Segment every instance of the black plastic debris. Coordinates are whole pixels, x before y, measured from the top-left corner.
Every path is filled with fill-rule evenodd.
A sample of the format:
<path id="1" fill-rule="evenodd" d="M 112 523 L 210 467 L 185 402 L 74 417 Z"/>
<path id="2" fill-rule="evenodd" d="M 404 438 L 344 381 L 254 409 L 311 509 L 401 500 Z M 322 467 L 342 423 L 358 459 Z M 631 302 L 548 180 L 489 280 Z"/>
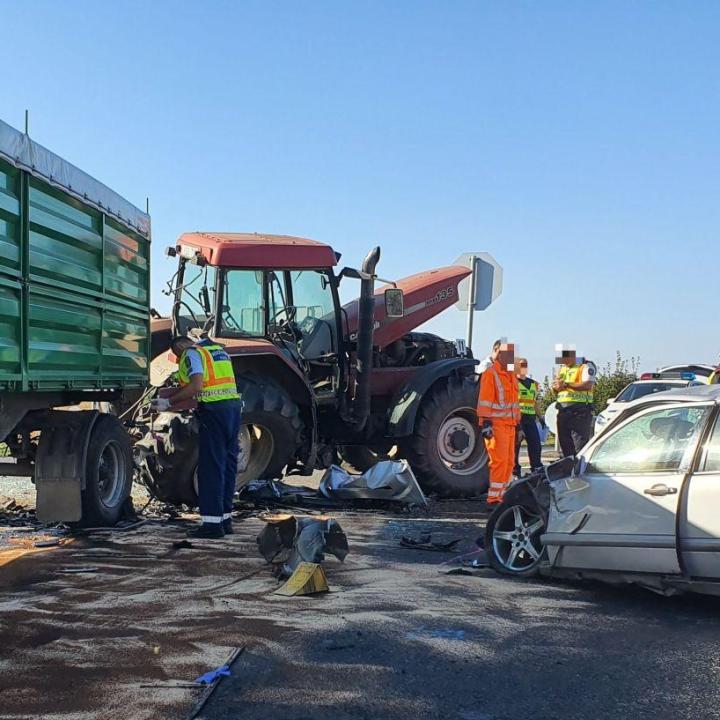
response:
<path id="1" fill-rule="evenodd" d="M 401 537 L 400 545 L 410 549 L 443 552 L 450 552 L 455 551 L 457 546 L 462 540 L 461 538 L 455 539 L 448 542 L 433 542 L 431 534 L 425 533 L 416 538 L 413 538 L 405 536 Z"/>

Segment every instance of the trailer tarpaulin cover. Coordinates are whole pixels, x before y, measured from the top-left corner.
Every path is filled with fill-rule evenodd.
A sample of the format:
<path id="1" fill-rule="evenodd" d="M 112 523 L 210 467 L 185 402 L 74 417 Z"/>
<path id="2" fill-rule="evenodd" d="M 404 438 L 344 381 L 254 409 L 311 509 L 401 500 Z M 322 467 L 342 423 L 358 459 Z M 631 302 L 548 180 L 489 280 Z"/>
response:
<path id="1" fill-rule="evenodd" d="M 359 499 L 371 499 L 397 501 L 410 505 L 426 506 L 427 501 L 408 463 L 403 461 L 381 461 L 361 475 L 351 474 L 333 464 L 325 473 L 320 483 L 319 489 L 326 497 L 346 500 Z"/>
<path id="2" fill-rule="evenodd" d="M 18 131 L 0 119 L 0 156 L 13 165 L 39 177 L 109 215 L 117 218 L 146 237 L 150 235 L 150 220 L 149 216 L 103 184 L 86 173 L 34 141 L 27 135 Z"/>

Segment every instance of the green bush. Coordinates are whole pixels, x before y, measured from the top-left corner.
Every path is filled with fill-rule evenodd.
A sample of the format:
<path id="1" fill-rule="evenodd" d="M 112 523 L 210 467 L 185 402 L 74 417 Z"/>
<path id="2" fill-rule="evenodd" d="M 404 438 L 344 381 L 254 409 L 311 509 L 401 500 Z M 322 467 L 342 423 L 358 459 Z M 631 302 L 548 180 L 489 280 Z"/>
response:
<path id="1" fill-rule="evenodd" d="M 628 360 L 623 359 L 619 350 L 616 354 L 615 364 L 608 363 L 603 367 L 598 369 L 597 380 L 594 391 L 594 410 L 596 414 L 606 408 L 608 399 L 617 396 L 626 385 L 638 379 L 639 358 L 632 357 Z M 546 375 L 541 386 L 541 392 L 540 405 L 543 413 L 556 399 L 556 395 L 551 386 L 552 380 Z"/>

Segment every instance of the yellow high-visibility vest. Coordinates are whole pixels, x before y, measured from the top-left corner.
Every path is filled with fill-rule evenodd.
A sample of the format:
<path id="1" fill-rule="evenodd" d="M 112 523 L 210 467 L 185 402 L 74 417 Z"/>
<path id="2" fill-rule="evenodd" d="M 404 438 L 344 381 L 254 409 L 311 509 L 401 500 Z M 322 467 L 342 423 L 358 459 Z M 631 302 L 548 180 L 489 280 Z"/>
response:
<path id="1" fill-rule="evenodd" d="M 535 407 L 537 397 L 539 393 L 539 386 L 537 382 L 532 380 L 529 388 L 526 388 L 522 381 L 518 378 L 518 386 L 520 413 L 523 415 L 535 415 L 536 413 Z"/>
<path id="2" fill-rule="evenodd" d="M 223 400 L 239 399 L 232 363 L 227 353 L 221 345 L 214 344 L 212 345 L 195 345 L 191 349 L 197 351 L 201 357 L 203 368 L 203 387 L 197 396 L 198 401 L 204 403 L 215 402 Z M 185 351 L 180 359 L 177 375 L 179 383 L 183 386 L 189 385 L 190 379 L 189 371 L 190 364 Z"/>
<path id="3" fill-rule="evenodd" d="M 593 401 L 593 390 L 586 391 L 582 391 L 566 388 L 558 393 L 557 402 L 561 404 L 578 403 L 591 404 Z M 578 383 L 582 382 L 582 376 L 585 365 L 564 366 L 560 366 L 557 378 L 567 383 Z"/>

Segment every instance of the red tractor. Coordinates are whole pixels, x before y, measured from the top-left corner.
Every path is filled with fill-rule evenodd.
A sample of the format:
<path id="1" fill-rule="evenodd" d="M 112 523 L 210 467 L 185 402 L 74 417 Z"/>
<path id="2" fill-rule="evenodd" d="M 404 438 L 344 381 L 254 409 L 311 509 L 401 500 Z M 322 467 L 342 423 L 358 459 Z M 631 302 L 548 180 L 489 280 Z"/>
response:
<path id="1" fill-rule="evenodd" d="M 180 261 L 168 291 L 174 299 L 171 318 L 153 320 L 154 375 L 174 361 L 167 351 L 173 333 L 206 335 L 223 344 L 233 360 L 243 407 L 238 486 L 258 478 L 276 478 L 287 472 L 307 475 L 342 459 L 361 471 L 386 457 L 407 458 L 424 490 L 447 497 L 476 495 L 487 490 L 487 458 L 476 420 L 477 381 L 474 360 L 452 342 L 414 329 L 457 302 L 458 284 L 471 273 L 465 266 L 450 266 L 420 273 L 375 290 L 380 248 L 370 251 L 359 270 L 348 268 L 335 272 L 340 255 L 327 245 L 315 241 L 285 236 L 199 232 L 184 234 L 168 253 Z M 172 413 L 158 418 L 140 445 L 145 447 L 141 462 L 143 480 L 165 501 L 196 505 L 195 471 L 197 452 L 192 413 Z M 342 306 L 338 286 L 350 279 L 360 280 L 360 299 Z"/>

